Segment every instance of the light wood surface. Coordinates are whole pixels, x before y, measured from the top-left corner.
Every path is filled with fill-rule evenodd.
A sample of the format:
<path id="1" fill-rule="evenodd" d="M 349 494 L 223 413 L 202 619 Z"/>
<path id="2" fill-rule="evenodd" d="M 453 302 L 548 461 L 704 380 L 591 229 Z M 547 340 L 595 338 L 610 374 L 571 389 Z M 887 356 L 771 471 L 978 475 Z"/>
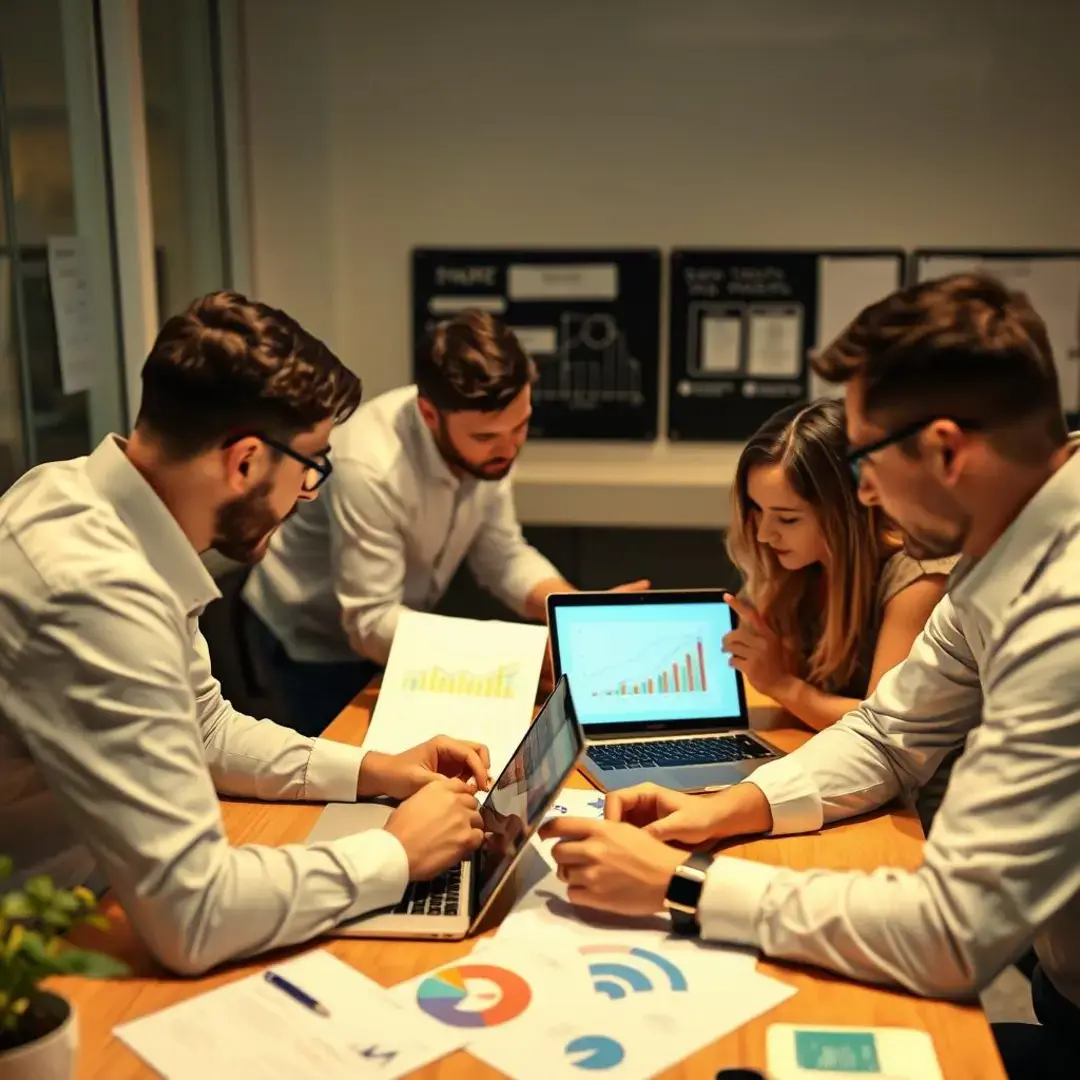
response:
<path id="1" fill-rule="evenodd" d="M 689 1058 L 662 1075 L 670 1080 L 713 1080 L 718 1069 L 739 1066 L 765 1069 L 765 1031 L 772 1022 L 910 1027 L 930 1032 L 946 1080 L 1005 1080 L 985 1016 L 978 1007 L 925 1000 L 900 992 L 860 985 L 811 969 L 762 961 L 758 970 L 795 986 L 799 992 L 782 1005 Z M 268 959 L 230 967 L 202 979 L 181 979 L 170 976 L 154 963 L 115 902 L 106 902 L 105 910 L 113 925 L 110 934 L 85 933 L 82 942 L 104 948 L 125 960 L 133 970 L 132 978 L 106 983 L 65 976 L 50 984 L 76 1004 L 80 1025 L 79 1080 L 139 1080 L 156 1075 L 111 1035 L 115 1026 L 226 983 L 266 966 Z M 920 862 L 923 837 L 917 818 L 908 811 L 894 809 L 828 828 L 820 834 L 760 840 L 730 846 L 728 854 L 794 868 L 869 869 L 884 866 L 913 869 Z M 304 947 L 323 947 L 387 987 L 468 953 L 474 943 L 423 943 L 332 939 Z M 277 845 L 304 840 L 322 809 L 316 805 L 270 804 L 230 800 L 223 802 L 223 821 L 231 842 Z M 375 694 L 365 693 L 334 722 L 326 737 L 359 744 L 366 730 Z M 417 1074 L 432 1078 L 482 1078 L 502 1075 L 461 1050 Z M 808 732 L 775 726 L 784 721 L 761 700 L 755 700 L 755 726 L 781 749 L 790 751 L 810 737 Z M 588 787 L 583 777 L 574 775 L 573 786 Z"/>

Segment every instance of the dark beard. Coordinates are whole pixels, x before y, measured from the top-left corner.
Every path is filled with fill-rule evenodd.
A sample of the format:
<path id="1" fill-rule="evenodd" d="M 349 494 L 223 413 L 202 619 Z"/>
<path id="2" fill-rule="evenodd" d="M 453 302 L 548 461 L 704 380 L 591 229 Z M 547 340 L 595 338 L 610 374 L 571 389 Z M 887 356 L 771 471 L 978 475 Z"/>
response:
<path id="1" fill-rule="evenodd" d="M 264 481 L 245 495 L 221 507 L 218 512 L 215 527 L 215 536 L 211 546 L 228 559 L 245 564 L 257 562 L 262 554 L 258 550 L 264 538 L 296 511 L 295 505 L 285 519 L 279 519 L 269 507 L 267 499 L 272 487 L 270 481 Z"/>
<path id="2" fill-rule="evenodd" d="M 515 461 L 514 457 L 495 468 L 485 462 L 477 466 L 463 458 L 454 445 L 450 437 L 444 416 L 439 415 L 439 430 L 435 437 L 436 444 L 441 456 L 448 465 L 481 481 L 497 481 L 506 477 L 512 469 Z"/>

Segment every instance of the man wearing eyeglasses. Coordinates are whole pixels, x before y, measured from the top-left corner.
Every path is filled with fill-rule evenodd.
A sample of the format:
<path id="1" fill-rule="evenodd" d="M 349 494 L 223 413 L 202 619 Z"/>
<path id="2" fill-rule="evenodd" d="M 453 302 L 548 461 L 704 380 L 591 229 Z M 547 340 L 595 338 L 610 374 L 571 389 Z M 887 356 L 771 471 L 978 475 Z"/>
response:
<path id="1" fill-rule="evenodd" d="M 651 787 L 608 796 L 606 822 L 559 820 L 546 828 L 573 902 L 632 915 L 670 907 L 676 927 L 712 939 L 757 947 L 769 956 L 822 966 L 857 979 L 902 986 L 928 996 L 970 998 L 1034 944 L 1033 1004 L 1042 1026 L 1000 1025 L 996 1034 L 1011 1077 L 1075 1078 L 1080 1050 L 1080 457 L 1067 439 L 1057 374 L 1045 326 L 1026 298 L 985 276 L 963 275 L 905 289 L 866 309 L 814 365 L 825 378 L 845 385 L 851 463 L 863 503 L 881 506 L 906 534 L 909 550 L 935 556 L 964 552 L 948 588 L 906 661 L 883 678 L 872 698 L 793 753 L 717 796 L 692 797 Z M 742 834 L 807 832 L 914 794 L 950 752 L 960 755 L 917 870 L 866 873 L 788 870 L 721 856 L 710 862 L 666 843 L 702 844 Z"/>
<path id="2" fill-rule="evenodd" d="M 306 940 L 367 911 L 397 903 L 409 879 L 431 878 L 476 848 L 482 839 L 475 791 L 488 785 L 486 749 L 443 736 L 399 755 L 385 755 L 318 739 L 238 713 L 222 698 L 197 621 L 204 607 L 219 594 L 197 553 L 213 548 L 240 561 L 258 560 L 275 528 L 328 476 L 330 430 L 359 405 L 361 383 L 330 351 L 284 313 L 228 292 L 205 297 L 165 323 L 144 367 L 141 409 L 131 438 L 107 437 L 89 457 L 37 467 L 0 499 L 0 852 L 14 857 L 18 880 L 45 872 L 61 887 L 108 883 L 157 958 L 179 972 L 196 973 L 225 960 Z M 305 848 L 232 847 L 224 836 L 217 794 L 276 800 L 350 801 L 380 794 L 403 800 L 382 829 Z"/>

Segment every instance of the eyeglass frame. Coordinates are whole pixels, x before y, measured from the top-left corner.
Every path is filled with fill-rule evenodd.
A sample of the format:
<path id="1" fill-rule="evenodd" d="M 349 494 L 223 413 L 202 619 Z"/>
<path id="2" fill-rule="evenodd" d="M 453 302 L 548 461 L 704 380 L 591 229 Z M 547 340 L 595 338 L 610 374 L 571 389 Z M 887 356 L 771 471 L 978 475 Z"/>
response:
<path id="1" fill-rule="evenodd" d="M 316 491 L 328 480 L 333 470 L 333 466 L 328 456 L 324 456 L 323 460 L 319 462 L 300 453 L 288 445 L 261 432 L 253 431 L 230 436 L 224 443 L 223 447 L 228 447 L 245 438 L 255 438 L 266 445 L 305 466 L 307 470 L 302 487 L 303 491 L 309 493 Z M 313 471 L 318 477 L 316 482 L 309 487 L 308 480 Z"/>
<path id="2" fill-rule="evenodd" d="M 917 434 L 938 420 L 949 420 L 965 431 L 981 431 L 985 426 L 981 421 L 964 419 L 948 416 L 933 416 L 909 423 L 882 438 L 864 446 L 849 450 L 846 455 L 846 460 L 856 483 L 861 483 L 861 470 L 863 461 L 870 455 L 885 449 Z"/>

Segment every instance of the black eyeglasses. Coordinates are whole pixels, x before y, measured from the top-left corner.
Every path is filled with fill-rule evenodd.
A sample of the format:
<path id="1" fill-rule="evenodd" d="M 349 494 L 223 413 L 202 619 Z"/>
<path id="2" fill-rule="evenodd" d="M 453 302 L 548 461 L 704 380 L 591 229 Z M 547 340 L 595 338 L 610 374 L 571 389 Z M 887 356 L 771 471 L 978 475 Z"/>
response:
<path id="1" fill-rule="evenodd" d="M 898 443 L 919 433 L 938 419 L 948 419 L 963 430 L 972 431 L 980 430 L 983 426 L 982 422 L 946 416 L 933 416 L 907 424 L 879 440 L 867 445 L 850 450 L 847 454 L 847 461 L 857 485 L 861 480 L 861 469 L 863 461 L 870 455 Z"/>
<path id="2" fill-rule="evenodd" d="M 301 454 L 289 446 L 260 432 L 249 432 L 232 436 L 223 445 L 227 447 L 234 444 L 244 438 L 257 438 L 266 445 L 298 462 L 306 467 L 302 487 L 305 492 L 312 492 L 318 489 L 330 476 L 333 470 L 332 464 L 327 456 L 323 455 L 319 461 Z"/>

